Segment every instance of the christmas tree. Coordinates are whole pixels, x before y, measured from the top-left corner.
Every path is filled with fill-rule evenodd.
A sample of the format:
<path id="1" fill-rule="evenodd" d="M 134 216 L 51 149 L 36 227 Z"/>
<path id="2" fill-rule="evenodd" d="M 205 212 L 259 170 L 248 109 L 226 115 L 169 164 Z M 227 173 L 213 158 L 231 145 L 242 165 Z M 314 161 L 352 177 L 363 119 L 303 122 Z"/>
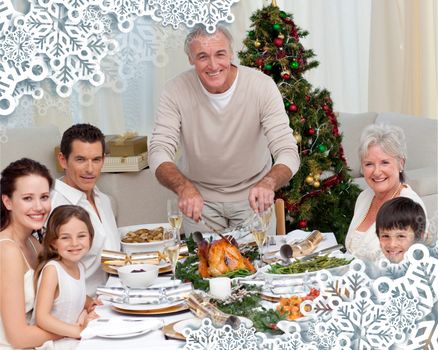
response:
<path id="1" fill-rule="evenodd" d="M 309 34 L 295 25 L 292 15 L 280 10 L 274 3 L 273 5 L 257 11 L 251 16 L 252 26 L 244 41 L 245 49 L 238 53 L 242 65 L 256 67 L 273 78 L 282 94 L 284 103 L 299 149 L 301 164 L 299 171 L 295 174 L 287 187 L 281 189 L 276 196 L 285 200 L 287 229 L 292 230 L 297 228 L 307 230 L 317 229 L 324 232 L 334 232 L 339 243 L 343 243 L 353 214 L 355 202 L 360 190 L 352 181 L 341 144 L 342 138 L 330 95 L 327 90 L 314 89 L 304 77 L 305 72 L 318 66 L 318 62 L 314 59 L 315 55 L 312 50 L 305 50 L 299 39 Z"/>

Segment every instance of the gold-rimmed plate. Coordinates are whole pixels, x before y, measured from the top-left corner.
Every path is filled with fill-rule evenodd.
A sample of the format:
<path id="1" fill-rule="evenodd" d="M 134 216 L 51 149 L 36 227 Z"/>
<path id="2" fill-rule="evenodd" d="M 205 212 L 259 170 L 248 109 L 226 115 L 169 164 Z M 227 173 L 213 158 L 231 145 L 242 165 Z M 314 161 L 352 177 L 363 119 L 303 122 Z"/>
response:
<path id="1" fill-rule="evenodd" d="M 174 339 L 181 340 L 185 341 L 186 339 L 184 335 L 176 331 L 174 327 L 179 321 L 175 321 L 177 322 L 173 322 L 164 326 L 162 330 L 165 336 L 168 338 Z"/>
<path id="2" fill-rule="evenodd" d="M 157 315 L 170 314 L 185 311 L 189 309 L 186 303 L 185 302 L 179 304 L 164 308 L 151 310 L 130 310 L 114 306 L 111 306 L 111 309 L 119 313 L 125 314 L 138 315 Z"/>

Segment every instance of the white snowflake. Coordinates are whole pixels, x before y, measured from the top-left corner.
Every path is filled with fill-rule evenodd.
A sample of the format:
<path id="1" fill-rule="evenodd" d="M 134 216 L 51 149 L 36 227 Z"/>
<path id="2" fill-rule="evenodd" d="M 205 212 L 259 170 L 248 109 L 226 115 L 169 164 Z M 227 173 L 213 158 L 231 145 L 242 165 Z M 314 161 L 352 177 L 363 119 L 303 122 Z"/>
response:
<path id="1" fill-rule="evenodd" d="M 401 331 L 405 331 L 407 327 L 410 329 L 415 323 L 415 321 L 421 317 L 422 313 L 418 311 L 416 305 L 418 304 L 418 300 L 415 298 L 411 298 L 407 297 L 406 293 L 402 293 L 401 295 L 394 299 L 390 299 L 385 305 L 385 312 L 389 322 L 396 330 Z"/>
<path id="2" fill-rule="evenodd" d="M 99 7 L 95 6 L 89 6 L 84 13 L 83 20 L 84 24 L 88 25 L 91 24 L 94 26 L 95 32 L 98 35 L 104 34 L 109 34 L 112 32 L 111 27 L 112 21 L 111 16 L 105 14 Z"/>
<path id="3" fill-rule="evenodd" d="M 231 5 L 239 0 L 86 0 L 29 0 L 30 8 L 25 15 L 15 11 L 10 1 L 0 0 L 0 53 L 2 57 L 0 64 L 0 115 L 9 115 L 15 110 L 22 96 L 30 95 L 40 99 L 43 91 L 37 90 L 30 94 L 35 82 L 39 82 L 48 77 L 55 83 L 58 95 L 62 97 L 69 96 L 78 82 L 85 81 L 96 87 L 106 83 L 101 61 L 108 55 L 114 55 L 120 45 L 120 53 L 133 59 L 121 60 L 127 67 L 118 67 L 122 77 L 125 72 L 135 75 L 136 71 L 129 68 L 131 62 L 136 69 L 140 69 L 143 62 L 150 62 L 159 67 L 165 66 L 170 60 L 166 52 L 167 48 L 177 46 L 184 41 L 158 26 L 147 28 L 141 24 L 131 38 L 129 45 L 137 43 L 131 52 L 132 46 L 118 44 L 115 38 L 115 22 L 120 33 L 126 34 L 134 28 L 134 23 L 143 17 L 148 17 L 167 26 L 166 18 L 173 18 L 171 22 L 175 26 L 185 24 L 190 27 L 197 23 L 204 23 L 209 31 L 213 31 L 219 21 L 231 22 L 234 18 L 230 10 Z M 125 87 L 120 78 L 111 76 L 109 86 L 115 91 L 122 91 Z M 115 71 L 107 66 L 106 71 Z"/>
<path id="4" fill-rule="evenodd" d="M 335 345 L 337 336 L 334 331 L 329 331 L 326 325 L 327 324 L 320 319 L 314 322 L 309 322 L 309 328 L 305 333 L 309 339 L 314 341 L 318 346 L 318 350 L 329 350 L 333 349 L 334 345 Z"/>
<path id="5" fill-rule="evenodd" d="M 162 24 L 165 26 L 170 25 L 176 29 L 180 26 L 179 25 L 184 23 L 188 26 L 191 27 L 199 23 L 204 24 L 209 32 L 213 32 L 218 22 L 221 21 L 231 22 L 234 20 L 234 16 L 230 12 L 230 8 L 232 4 L 240 0 L 171 0 L 149 0 L 149 4 L 157 8 L 155 15 L 160 18 L 162 18 Z"/>
<path id="6" fill-rule="evenodd" d="M 17 67 L 22 63 L 26 61 L 30 61 L 35 53 L 35 46 L 32 39 L 32 36 L 27 32 L 21 28 L 15 31 L 6 33 L 5 37 L 0 45 L 0 49 L 2 49 L 4 53 L 3 60 L 12 60 Z"/>

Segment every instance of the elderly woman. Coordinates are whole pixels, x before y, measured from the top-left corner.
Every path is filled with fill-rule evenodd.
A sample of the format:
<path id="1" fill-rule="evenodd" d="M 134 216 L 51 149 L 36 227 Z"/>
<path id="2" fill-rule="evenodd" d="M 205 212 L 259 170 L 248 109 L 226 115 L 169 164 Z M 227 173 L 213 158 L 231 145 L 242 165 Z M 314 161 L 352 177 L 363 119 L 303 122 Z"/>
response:
<path id="1" fill-rule="evenodd" d="M 361 169 L 369 188 L 360 193 L 355 205 L 354 215 L 350 224 L 345 244 L 349 253 L 365 261 L 375 261 L 383 257 L 376 232 L 375 222 L 378 210 L 386 201 L 399 196 L 410 198 L 421 205 L 426 213 L 424 204 L 419 196 L 405 182 L 404 169 L 406 161 L 406 150 L 405 137 L 402 129 L 394 126 L 373 124 L 364 129 L 360 139 L 359 154 L 361 161 Z"/>
<path id="2" fill-rule="evenodd" d="M 41 229 L 51 209 L 50 198 L 50 189 L 53 181 L 46 167 L 32 160 L 24 158 L 10 164 L 2 171 L 0 183 L 1 193 L 0 261 L 0 349 L 25 348 L 33 348 L 51 339 L 60 338 L 29 323 L 29 321 L 34 304 L 35 295 L 33 284 L 33 272 L 37 264 L 37 257 L 41 247 L 38 241 L 31 234 Z"/>

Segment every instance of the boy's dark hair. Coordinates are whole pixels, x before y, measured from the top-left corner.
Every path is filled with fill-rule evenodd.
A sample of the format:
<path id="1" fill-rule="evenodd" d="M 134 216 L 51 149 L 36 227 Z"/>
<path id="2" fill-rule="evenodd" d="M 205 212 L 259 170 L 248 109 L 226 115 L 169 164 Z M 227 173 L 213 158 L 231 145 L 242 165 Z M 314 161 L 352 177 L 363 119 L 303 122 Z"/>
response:
<path id="1" fill-rule="evenodd" d="M 62 137 L 60 147 L 60 151 L 67 160 L 72 150 L 72 146 L 73 141 L 78 140 L 83 142 L 90 143 L 101 142 L 102 146 L 102 155 L 106 154 L 105 153 L 105 138 L 101 130 L 94 126 L 90 124 L 75 124 L 69 128 L 64 132 Z"/>
<path id="2" fill-rule="evenodd" d="M 426 215 L 421 205 L 409 198 L 405 197 L 397 197 L 384 203 L 377 213 L 376 222 L 376 234 L 379 236 L 381 230 L 403 229 L 410 227 L 414 232 L 416 241 L 421 240 L 425 234 L 426 228 Z"/>

